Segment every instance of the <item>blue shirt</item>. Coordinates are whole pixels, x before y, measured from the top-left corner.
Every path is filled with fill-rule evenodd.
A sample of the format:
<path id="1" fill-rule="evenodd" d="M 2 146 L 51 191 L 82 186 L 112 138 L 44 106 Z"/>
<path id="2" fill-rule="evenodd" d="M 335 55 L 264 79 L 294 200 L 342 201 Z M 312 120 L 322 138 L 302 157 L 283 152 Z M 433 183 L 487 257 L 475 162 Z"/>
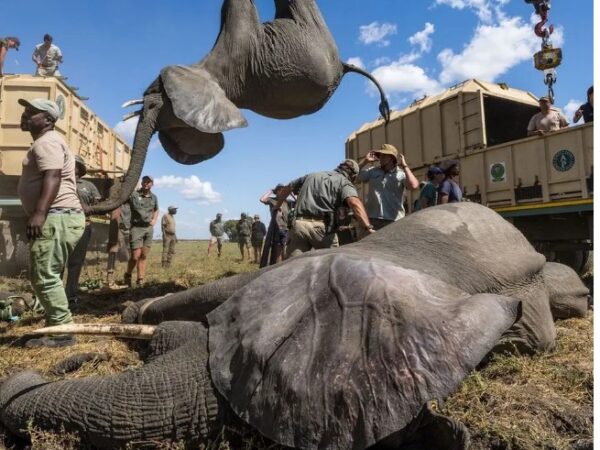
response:
<path id="1" fill-rule="evenodd" d="M 403 200 L 406 176 L 404 171 L 397 166 L 392 171 L 386 172 L 379 167 L 372 167 L 364 168 L 357 175 L 357 180 L 364 182 L 368 182 L 368 195 L 366 205 L 367 214 L 369 218 L 389 220 L 395 221 L 405 216 L 405 212 L 403 204 Z"/>
<path id="2" fill-rule="evenodd" d="M 457 202 L 462 201 L 462 191 L 459 185 L 454 181 L 449 179 L 445 179 L 442 183 L 439 188 L 439 193 L 440 197 L 444 195 L 448 195 L 448 203 Z"/>

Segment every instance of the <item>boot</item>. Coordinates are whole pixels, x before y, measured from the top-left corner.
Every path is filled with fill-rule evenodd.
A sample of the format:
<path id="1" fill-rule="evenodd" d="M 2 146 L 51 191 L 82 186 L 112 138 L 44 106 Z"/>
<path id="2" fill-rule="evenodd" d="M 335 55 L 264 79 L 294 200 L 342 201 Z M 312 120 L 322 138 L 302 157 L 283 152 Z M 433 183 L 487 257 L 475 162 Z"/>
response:
<path id="1" fill-rule="evenodd" d="M 116 285 L 114 270 L 109 270 L 107 273 L 107 280 L 106 282 L 108 287 L 115 287 Z"/>

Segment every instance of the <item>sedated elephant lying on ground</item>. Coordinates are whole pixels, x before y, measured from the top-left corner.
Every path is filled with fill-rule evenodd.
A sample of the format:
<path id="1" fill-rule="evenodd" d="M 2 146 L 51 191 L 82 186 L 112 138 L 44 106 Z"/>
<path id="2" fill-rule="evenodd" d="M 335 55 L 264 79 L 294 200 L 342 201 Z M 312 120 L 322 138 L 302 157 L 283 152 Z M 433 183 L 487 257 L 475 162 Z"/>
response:
<path id="1" fill-rule="evenodd" d="M 197 63 L 189 66 L 174 65 L 163 68 L 157 78 L 145 91 L 143 100 L 126 104 L 143 103 L 134 140 L 130 165 L 123 183 L 115 186 L 107 200 L 92 206 L 94 213 L 99 214 L 113 210 L 127 200 L 138 182 L 152 135 L 157 131 L 162 145 L 171 158 L 182 164 L 195 164 L 215 156 L 224 146 L 223 132 L 248 125 L 239 109 L 248 109 L 267 117 L 279 119 L 288 119 L 316 112 L 323 107 L 337 88 L 345 73 L 354 72 L 367 77 L 376 85 L 380 94 L 379 112 L 388 122 L 390 115 L 390 109 L 381 86 L 370 74 L 359 68 L 342 62 L 335 42 L 322 16 L 315 0 L 275 0 L 275 16 L 273 21 L 261 23 L 253 0 L 223 0 L 220 32 L 210 53 Z"/>
<path id="2" fill-rule="evenodd" d="M 130 441 L 157 439 L 182 440 L 192 445 L 205 441 L 225 424 L 236 427 L 245 422 L 276 443 L 307 449 L 362 449 L 376 444 L 399 449 L 468 449 L 469 440 L 465 427 L 430 410 L 430 400 L 442 400 L 455 390 L 467 374 L 495 347 L 531 352 L 552 349 L 555 336 L 550 300 L 587 304 L 587 292 L 572 278 L 574 272 L 555 270 L 548 274 L 544 257 L 533 250 L 522 234 L 493 211 L 477 204 L 465 203 L 433 207 L 409 216 L 359 242 L 344 247 L 308 253 L 251 274 L 244 274 L 180 293 L 133 305 L 125 313 L 125 321 L 159 322 L 151 341 L 151 355 L 142 368 L 111 376 L 49 383 L 31 371 L 11 377 L 0 386 L 0 420 L 12 432 L 22 433 L 29 419 L 42 428 L 74 430 L 101 448 L 118 448 Z"/>

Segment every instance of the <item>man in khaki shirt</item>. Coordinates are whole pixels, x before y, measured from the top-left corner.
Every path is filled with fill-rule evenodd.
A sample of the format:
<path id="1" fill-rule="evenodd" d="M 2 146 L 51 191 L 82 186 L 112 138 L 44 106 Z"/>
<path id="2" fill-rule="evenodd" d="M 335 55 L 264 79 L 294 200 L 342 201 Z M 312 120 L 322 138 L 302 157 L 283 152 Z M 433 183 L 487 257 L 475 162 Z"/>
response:
<path id="1" fill-rule="evenodd" d="M 46 326 L 73 323 L 61 277 L 68 258 L 84 232 L 85 220 L 80 201 L 76 192 L 75 159 L 64 140 L 54 129 L 55 122 L 64 115 L 63 108 L 53 101 L 39 98 L 32 100 L 19 99 L 19 104 L 25 107 L 21 120 L 21 130 L 29 132 L 34 140 L 23 161 L 23 169 L 18 188 L 19 196 L 28 218 L 26 233 L 31 243 L 31 283 L 37 298 L 45 310 Z M 56 336 L 28 340 L 25 346 L 32 347 L 46 346 L 51 347 L 71 345 L 75 342 L 73 337 Z"/>
<path id="2" fill-rule="evenodd" d="M 539 99 L 540 112 L 531 117 L 530 121 L 527 128 L 528 136 L 533 136 L 535 135 L 542 136 L 548 132 L 555 131 L 568 126 L 569 125 L 567 119 L 559 112 L 551 107 L 552 106 L 548 97 L 542 95 Z"/>
<path id="3" fill-rule="evenodd" d="M 178 207 L 172 206 L 168 206 L 168 213 L 162 216 L 161 223 L 163 242 L 162 267 L 169 267 L 171 264 L 173 255 L 175 254 L 175 246 L 177 242 L 176 231 L 176 224 L 174 216 L 177 212 Z"/>

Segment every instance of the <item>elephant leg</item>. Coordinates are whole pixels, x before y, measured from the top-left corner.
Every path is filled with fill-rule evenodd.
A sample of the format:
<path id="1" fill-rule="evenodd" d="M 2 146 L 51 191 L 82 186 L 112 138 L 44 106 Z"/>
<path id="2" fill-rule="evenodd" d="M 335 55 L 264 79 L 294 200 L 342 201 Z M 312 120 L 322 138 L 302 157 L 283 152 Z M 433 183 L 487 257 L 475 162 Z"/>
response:
<path id="1" fill-rule="evenodd" d="M 231 277 L 222 278 L 211 283 L 166 296 L 150 299 L 145 299 L 129 305 L 122 314 L 122 322 L 129 323 L 158 324 L 165 321 L 181 320 L 206 322 L 206 315 L 224 302 L 237 290 L 251 281 L 270 268 L 267 267 L 258 271 L 242 273 Z"/>
<path id="2" fill-rule="evenodd" d="M 227 410 L 214 390 L 207 367 L 208 353 L 208 331 L 202 324 L 196 323 L 194 333 L 188 325 L 168 324 L 163 333 L 175 342 L 174 336 L 195 336 L 184 342 L 180 340 L 176 349 L 164 353 L 138 369 L 111 376 L 61 381 L 50 383 L 38 374 L 30 371 L 22 372 L 9 378 L 0 385 L 0 422 L 12 432 L 21 436 L 25 435 L 29 423 L 44 430 L 64 431 L 77 433 L 84 443 L 92 443 L 97 448 L 108 449 L 121 448 L 131 442 L 149 442 L 159 440 L 183 441 L 189 445 L 199 445 L 220 430 Z M 165 339 L 159 336 L 157 342 Z"/>

